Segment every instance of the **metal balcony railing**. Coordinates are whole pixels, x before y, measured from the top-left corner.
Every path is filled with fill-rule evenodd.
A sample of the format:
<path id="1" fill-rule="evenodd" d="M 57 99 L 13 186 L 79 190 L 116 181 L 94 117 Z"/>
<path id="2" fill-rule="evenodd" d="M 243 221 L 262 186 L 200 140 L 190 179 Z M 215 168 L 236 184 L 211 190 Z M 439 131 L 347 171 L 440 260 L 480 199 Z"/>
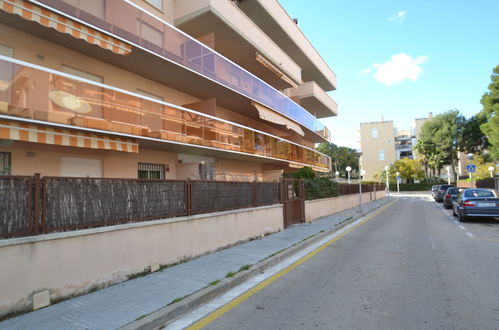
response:
<path id="1" fill-rule="evenodd" d="M 0 115 L 17 117 L 48 122 L 60 125 L 78 127 L 151 139 L 163 140 L 179 144 L 183 144 L 251 155 L 279 160 L 283 160 L 303 166 L 310 166 L 317 170 L 329 171 L 331 162 L 329 157 L 314 150 L 257 130 L 188 109 L 116 88 L 2 56 L 0 56 Z"/>
<path id="2" fill-rule="evenodd" d="M 67 0 L 28 0 L 88 25 L 125 41 L 137 47 L 144 49 L 169 61 L 186 68 L 239 93 L 272 109 L 282 114 L 329 141 L 329 131 L 313 115 L 279 91 L 239 66 L 200 42 L 155 16 L 128 0 L 96 0 L 90 7 L 85 0 L 78 2 Z"/>

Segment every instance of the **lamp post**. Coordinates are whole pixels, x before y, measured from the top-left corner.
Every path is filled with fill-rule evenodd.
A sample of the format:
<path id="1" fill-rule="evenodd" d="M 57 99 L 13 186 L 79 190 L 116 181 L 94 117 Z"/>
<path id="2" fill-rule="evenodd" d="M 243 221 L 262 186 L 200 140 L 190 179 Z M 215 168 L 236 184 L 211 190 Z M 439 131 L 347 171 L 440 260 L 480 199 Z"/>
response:
<path id="1" fill-rule="evenodd" d="M 488 167 L 488 169 L 490 173 L 490 177 L 493 178 L 493 172 L 495 169 L 495 167 L 491 165 L 491 166 Z"/>
<path id="2" fill-rule="evenodd" d="M 365 176 L 366 172 L 367 171 L 363 170 L 364 169 L 360 170 L 359 183 L 359 207 L 360 213 L 363 213 L 362 208 L 362 185 L 363 177 Z"/>
<path id="3" fill-rule="evenodd" d="M 335 173 L 336 181 L 338 182 L 339 171 L 336 171 Z"/>
<path id="4" fill-rule="evenodd" d="M 399 186 L 400 180 L 400 172 L 397 171 L 396 173 L 397 189 L 397 193 L 399 196 L 400 192 Z"/>
<path id="5" fill-rule="evenodd" d="M 473 179 L 471 170 L 471 168 L 469 172 L 470 184 L 470 188 L 473 188 Z M 471 165 L 472 165 L 473 155 L 474 157 L 473 153 L 469 153 L 466 155 L 469 160 L 470 164 Z"/>
<path id="6" fill-rule="evenodd" d="M 348 179 L 348 184 L 350 184 L 350 171 L 353 169 L 349 166 L 346 167 L 346 168 Z"/>
<path id="7" fill-rule="evenodd" d="M 388 165 L 385 165 L 384 170 L 385 168 L 386 176 L 386 185 L 387 195 L 389 198 L 390 193 L 389 186 L 389 175 L 388 171 L 389 167 Z"/>
<path id="8" fill-rule="evenodd" d="M 449 185 L 451 184 L 450 179 L 450 166 L 448 166 L 446 167 L 447 173 L 448 185 Z"/>

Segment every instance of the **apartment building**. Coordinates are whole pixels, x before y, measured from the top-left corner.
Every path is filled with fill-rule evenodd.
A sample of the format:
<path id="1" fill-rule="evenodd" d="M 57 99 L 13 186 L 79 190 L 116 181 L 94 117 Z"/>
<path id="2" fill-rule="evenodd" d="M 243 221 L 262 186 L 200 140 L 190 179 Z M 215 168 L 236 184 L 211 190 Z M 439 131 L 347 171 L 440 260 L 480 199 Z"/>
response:
<path id="1" fill-rule="evenodd" d="M 397 160 L 406 158 L 413 159 L 417 157 L 416 152 L 413 148 L 416 144 L 420 134 L 421 128 L 425 122 L 432 118 L 431 112 L 427 118 L 419 118 L 415 119 L 411 128 L 407 130 L 399 130 L 394 126 L 393 121 L 385 121 L 361 123 L 360 126 L 361 148 L 362 152 L 361 161 L 363 169 L 366 171 L 366 179 L 370 180 L 374 179 L 374 175 L 384 170 L 384 166 L 392 164 Z"/>
<path id="2" fill-rule="evenodd" d="M 336 76 L 292 19 L 276 0 L 181 0 L 1 0 L 0 6 L 0 174 L 29 175 L 122 178 L 232 180 L 247 181 L 269 181 L 307 165 L 318 171 L 330 171 L 330 158 L 314 149 L 316 143 L 329 141 L 329 131 L 317 119 L 337 115 L 337 105 L 325 92 L 336 89 Z"/>

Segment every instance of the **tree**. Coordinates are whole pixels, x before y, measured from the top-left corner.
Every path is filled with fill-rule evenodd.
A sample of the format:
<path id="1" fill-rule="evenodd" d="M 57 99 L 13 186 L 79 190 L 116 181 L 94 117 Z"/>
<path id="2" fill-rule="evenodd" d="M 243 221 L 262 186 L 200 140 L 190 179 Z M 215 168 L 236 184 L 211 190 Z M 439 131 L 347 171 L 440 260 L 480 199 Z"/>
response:
<path id="1" fill-rule="evenodd" d="M 422 179 L 424 176 L 424 172 L 419 161 L 407 158 L 395 161 L 393 165 L 389 168 L 389 176 L 396 178 L 396 172 L 399 172 L 401 178 L 407 180 L 408 182 L 412 182 L 416 180 Z"/>
<path id="2" fill-rule="evenodd" d="M 435 116 L 431 121 L 427 121 L 422 127 L 421 132 L 420 141 L 429 145 L 433 144 L 436 148 L 427 157 L 428 166 L 433 169 L 433 174 L 439 175 L 444 164 L 447 163 L 451 164 L 452 173 L 455 178 L 455 168 L 457 161 L 457 156 L 459 144 L 462 139 L 464 128 L 466 124 L 466 119 L 460 114 L 458 110 L 450 110 L 442 114 Z"/>
<path id="3" fill-rule="evenodd" d="M 349 166 L 352 168 L 352 173 L 358 173 L 358 169 L 359 157 L 355 150 L 347 147 L 340 147 L 333 143 L 320 143 L 317 150 L 331 157 L 332 163 L 332 171 L 333 173 L 337 171 L 340 172 L 340 176 L 345 177 L 347 176 L 346 167 Z"/>
<path id="4" fill-rule="evenodd" d="M 488 139 L 484 134 L 481 129 L 481 125 L 485 124 L 487 120 L 485 116 L 478 114 L 468 119 L 465 124 L 461 133 L 459 144 L 460 150 L 467 154 L 468 153 L 476 153 L 481 154 L 488 146 Z"/>
<path id="5" fill-rule="evenodd" d="M 481 102 L 483 106 L 483 110 L 479 114 L 479 116 L 483 117 L 484 123 L 480 125 L 481 130 L 487 137 L 490 144 L 489 150 L 493 159 L 495 160 L 499 160 L 499 65 L 493 69 L 493 73 L 491 77 L 491 82 L 488 87 L 489 91 L 483 95 Z"/>
<path id="6" fill-rule="evenodd" d="M 417 155 L 417 159 L 421 162 L 425 169 L 425 175 L 426 177 L 430 177 L 428 170 L 430 167 L 431 169 L 430 164 L 433 156 L 436 152 L 436 147 L 434 143 L 430 141 L 426 140 L 422 140 L 420 139 L 414 148 L 416 151 Z"/>

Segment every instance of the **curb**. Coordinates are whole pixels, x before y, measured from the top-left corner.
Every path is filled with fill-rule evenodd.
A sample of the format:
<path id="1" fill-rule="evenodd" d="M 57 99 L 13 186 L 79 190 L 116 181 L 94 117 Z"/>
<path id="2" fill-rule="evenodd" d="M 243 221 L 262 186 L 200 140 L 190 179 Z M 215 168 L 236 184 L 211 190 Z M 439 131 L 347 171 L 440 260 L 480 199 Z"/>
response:
<path id="1" fill-rule="evenodd" d="M 238 272 L 235 276 L 221 280 L 217 285 L 206 287 L 186 297 L 180 301 L 157 310 L 138 320 L 131 322 L 118 329 L 127 330 L 148 330 L 157 329 L 166 325 L 172 322 L 177 318 L 195 309 L 213 299 L 227 292 L 257 274 L 262 272 L 299 251 L 321 240 L 358 219 L 366 216 L 374 212 L 381 207 L 391 202 L 393 198 L 386 198 L 386 201 L 375 208 L 366 213 L 359 214 L 336 225 L 332 228 L 316 235 L 309 239 L 296 243 L 283 251 L 267 259 L 265 259 L 252 266 L 249 270 Z"/>

